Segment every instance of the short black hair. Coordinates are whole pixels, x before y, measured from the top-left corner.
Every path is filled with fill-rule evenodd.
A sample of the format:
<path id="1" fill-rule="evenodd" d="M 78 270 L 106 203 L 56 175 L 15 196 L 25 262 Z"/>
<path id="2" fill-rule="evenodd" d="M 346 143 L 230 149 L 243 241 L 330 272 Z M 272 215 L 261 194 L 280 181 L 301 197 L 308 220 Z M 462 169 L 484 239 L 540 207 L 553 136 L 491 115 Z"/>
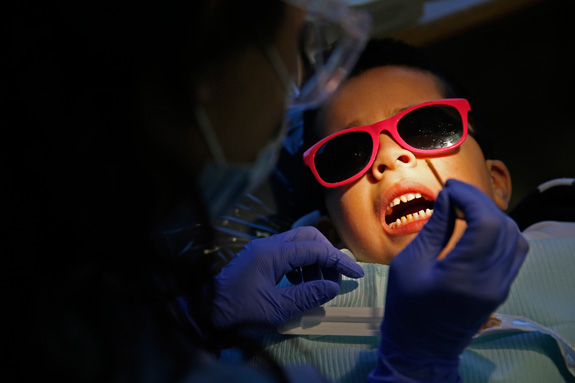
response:
<path id="1" fill-rule="evenodd" d="M 469 100 L 470 96 L 431 59 L 423 50 L 399 40 L 388 38 L 370 40 L 366 45 L 356 64 L 349 74 L 348 78 L 352 78 L 360 75 L 371 69 L 386 66 L 400 66 L 433 74 L 439 81 L 444 98 L 464 98 Z M 492 150 L 489 144 L 487 128 L 482 124 L 477 112 L 469 113 L 470 133 L 478 143 L 486 158 L 492 158 Z M 317 137 L 316 125 L 322 122 L 322 108 L 304 112 L 304 145 L 306 149 L 310 147 L 322 137 Z"/>

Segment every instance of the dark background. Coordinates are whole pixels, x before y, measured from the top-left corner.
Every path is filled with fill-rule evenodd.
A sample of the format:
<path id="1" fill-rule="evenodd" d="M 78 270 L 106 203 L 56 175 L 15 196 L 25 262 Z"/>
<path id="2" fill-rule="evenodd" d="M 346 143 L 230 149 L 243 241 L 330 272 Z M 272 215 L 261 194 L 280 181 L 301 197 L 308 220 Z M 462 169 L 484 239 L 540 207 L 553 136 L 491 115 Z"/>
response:
<path id="1" fill-rule="evenodd" d="M 474 100 L 472 106 L 479 110 L 491 133 L 495 157 L 504 161 L 511 172 L 513 184 L 513 195 L 510 207 L 539 184 L 554 178 L 575 177 L 575 122 L 572 117 L 574 108 L 573 84 L 575 34 L 574 30 L 573 7 L 564 0 L 547 0 L 518 10 L 512 13 L 440 40 L 428 43 L 419 44 L 461 84 Z"/>

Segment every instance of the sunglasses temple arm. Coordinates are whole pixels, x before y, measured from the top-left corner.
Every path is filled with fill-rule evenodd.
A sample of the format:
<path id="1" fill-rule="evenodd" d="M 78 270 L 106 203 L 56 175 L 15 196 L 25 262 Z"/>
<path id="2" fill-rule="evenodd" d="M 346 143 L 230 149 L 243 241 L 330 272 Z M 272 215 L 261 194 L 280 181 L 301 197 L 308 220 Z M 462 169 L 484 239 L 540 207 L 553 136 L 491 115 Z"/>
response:
<path id="1" fill-rule="evenodd" d="M 439 183 L 441 185 L 442 189 L 445 188 L 445 185 L 436 169 L 432 163 L 429 159 L 425 159 L 426 162 L 432 173 Z M 457 206 L 453 206 L 454 211 L 456 218 L 460 219 L 464 219 L 465 218 L 463 213 Z"/>

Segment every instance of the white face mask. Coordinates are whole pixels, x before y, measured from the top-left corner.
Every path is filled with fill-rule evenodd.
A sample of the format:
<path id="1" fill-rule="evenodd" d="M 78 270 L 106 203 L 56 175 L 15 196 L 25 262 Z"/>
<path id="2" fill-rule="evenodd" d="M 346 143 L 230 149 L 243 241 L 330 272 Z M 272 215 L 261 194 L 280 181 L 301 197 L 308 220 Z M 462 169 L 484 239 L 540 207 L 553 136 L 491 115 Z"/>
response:
<path id="1" fill-rule="evenodd" d="M 204 168 L 198 180 L 199 187 L 211 219 L 215 219 L 223 215 L 243 194 L 251 192 L 264 181 L 265 181 L 272 171 L 277 161 L 283 142 L 287 127 L 285 120 L 281 122 L 281 128 L 275 138 L 261 149 L 255 161 L 251 163 L 229 163 L 226 159 L 209 118 L 203 106 L 197 105 L 195 111 L 196 121 L 205 139 L 212 156 L 212 161 Z M 263 52 L 283 83 L 286 96 L 285 101 L 291 88 L 292 83 L 285 65 L 274 46 L 265 46 Z"/>

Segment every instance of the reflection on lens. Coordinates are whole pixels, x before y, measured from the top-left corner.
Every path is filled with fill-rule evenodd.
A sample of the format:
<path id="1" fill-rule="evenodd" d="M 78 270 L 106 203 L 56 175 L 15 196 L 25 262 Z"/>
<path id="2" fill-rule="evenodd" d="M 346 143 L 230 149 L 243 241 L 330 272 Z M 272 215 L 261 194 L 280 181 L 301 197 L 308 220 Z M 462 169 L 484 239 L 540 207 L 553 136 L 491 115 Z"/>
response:
<path id="1" fill-rule="evenodd" d="M 372 140 L 370 135 L 364 132 L 350 132 L 336 137 L 324 144 L 317 152 L 315 158 L 315 166 L 318 173 L 325 182 L 332 183 L 340 182 L 353 176 L 362 170 L 369 162 L 372 152 Z"/>
<path id="2" fill-rule="evenodd" d="M 461 138 L 463 134 L 463 124 L 459 113 L 456 108 L 445 105 L 431 105 L 414 110 L 407 114 L 399 121 L 397 126 L 399 134 L 406 143 L 413 147 L 424 150 L 430 150 L 448 147 L 458 142 Z"/>

